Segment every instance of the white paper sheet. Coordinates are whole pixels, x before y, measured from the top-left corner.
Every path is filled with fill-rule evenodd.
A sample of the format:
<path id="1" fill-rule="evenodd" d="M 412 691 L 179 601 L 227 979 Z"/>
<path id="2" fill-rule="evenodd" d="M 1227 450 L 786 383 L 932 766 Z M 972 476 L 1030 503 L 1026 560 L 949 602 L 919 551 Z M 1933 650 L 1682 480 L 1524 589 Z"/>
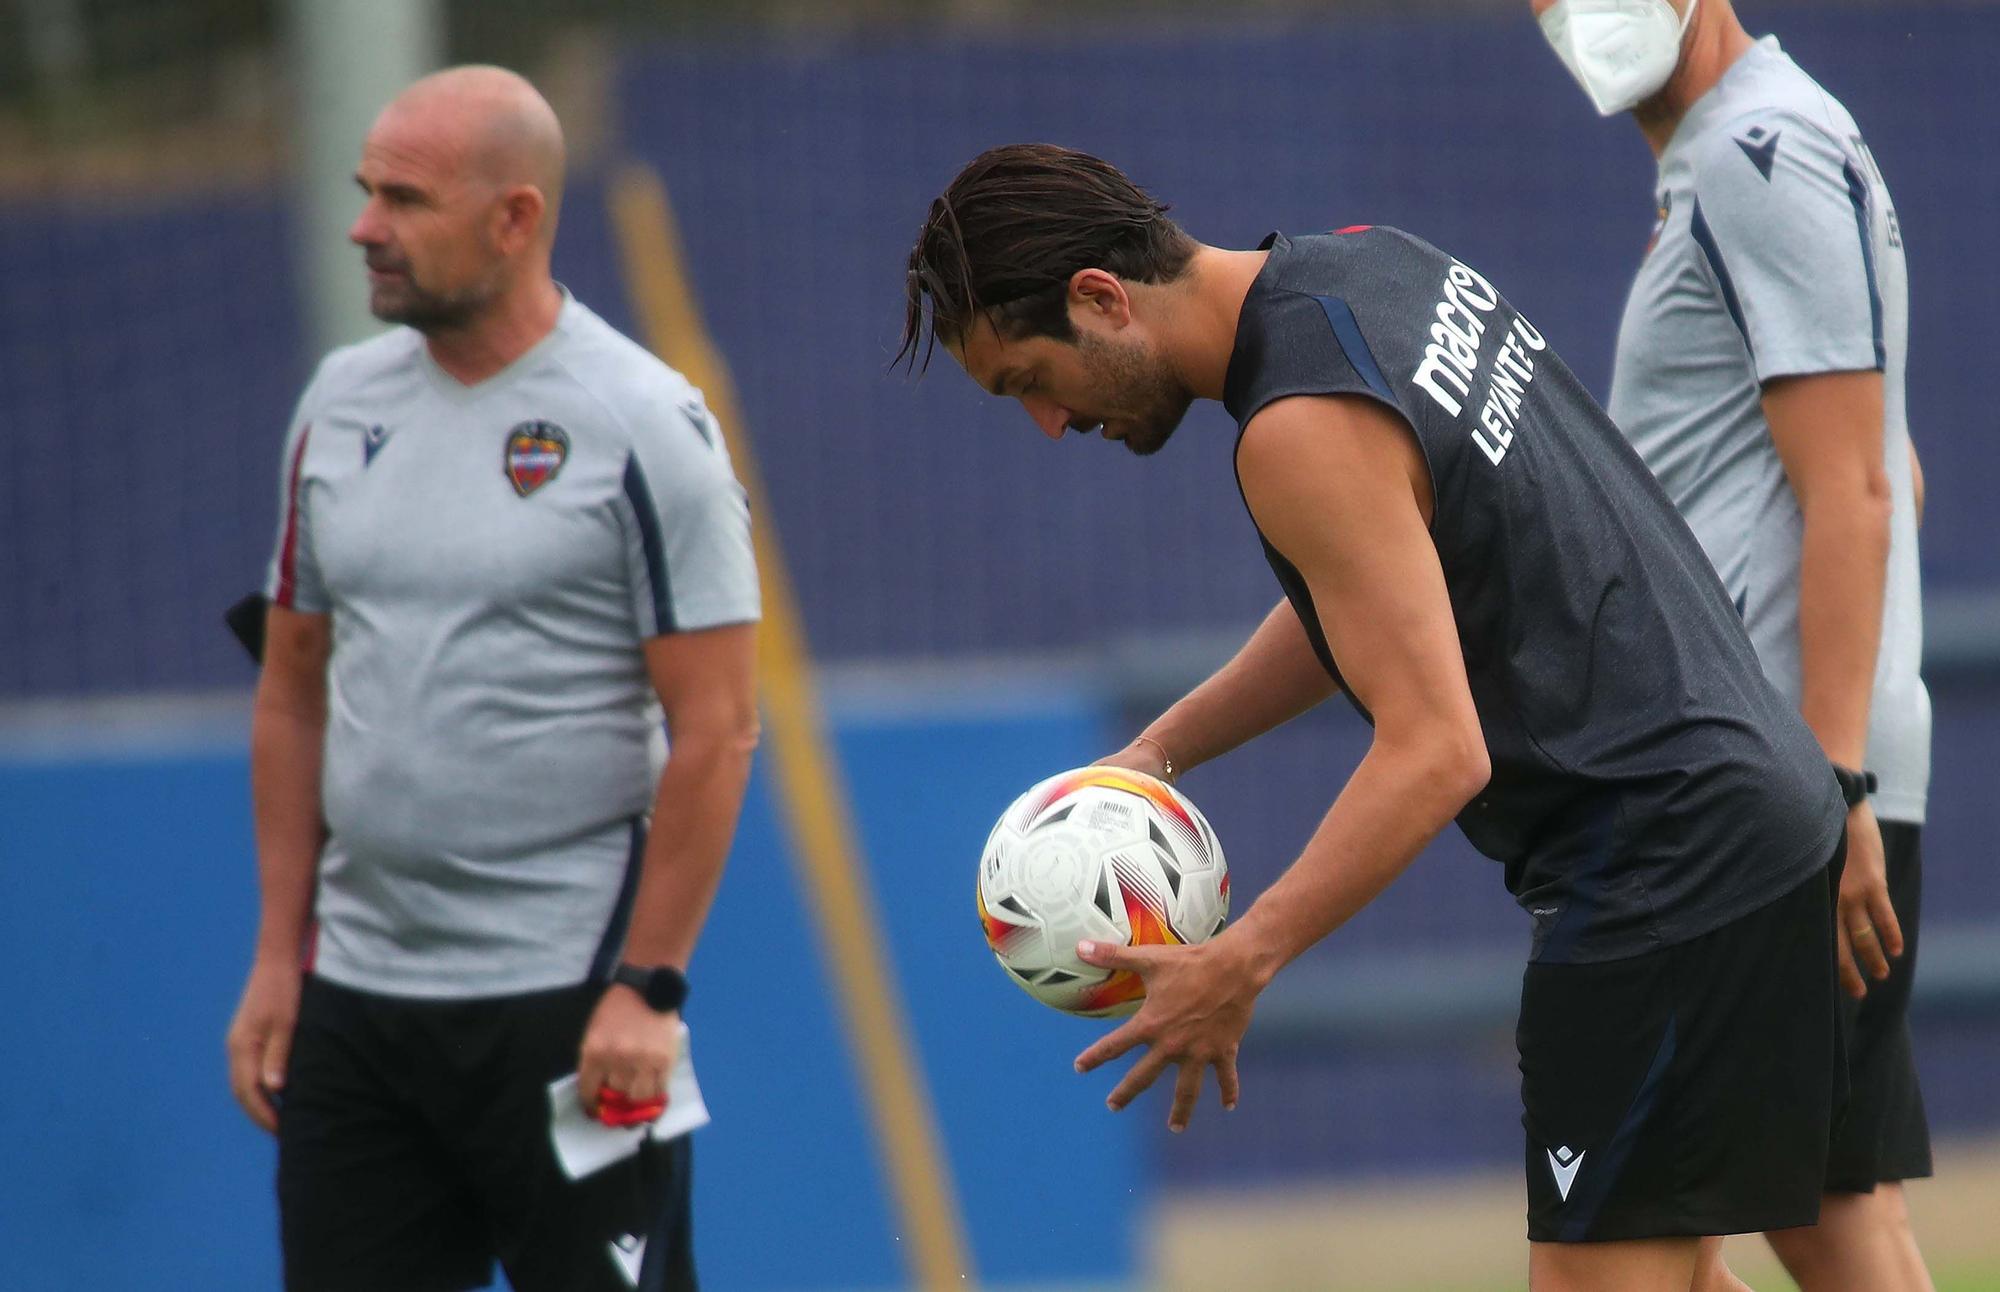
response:
<path id="1" fill-rule="evenodd" d="M 677 1058 L 668 1076 L 666 1109 L 655 1122 L 632 1127 L 609 1127 L 587 1114 L 581 1105 L 574 1073 L 550 1084 L 551 1138 L 560 1164 L 568 1178 L 579 1179 L 636 1153 L 643 1142 L 670 1140 L 709 1123 L 710 1117 L 697 1082 L 691 1056 L 690 1035 L 685 1022 L 680 1024 Z"/>

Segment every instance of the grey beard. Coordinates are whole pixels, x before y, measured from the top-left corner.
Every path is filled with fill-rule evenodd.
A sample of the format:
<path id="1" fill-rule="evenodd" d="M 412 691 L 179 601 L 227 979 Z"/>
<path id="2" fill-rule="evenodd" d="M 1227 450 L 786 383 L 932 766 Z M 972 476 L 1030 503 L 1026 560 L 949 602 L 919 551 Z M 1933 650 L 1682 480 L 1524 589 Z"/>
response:
<path id="1" fill-rule="evenodd" d="M 386 322 L 406 325 L 426 334 L 461 329 L 476 319 L 485 302 L 465 297 L 443 297 L 421 292 L 384 307 L 370 310 L 380 319 Z"/>

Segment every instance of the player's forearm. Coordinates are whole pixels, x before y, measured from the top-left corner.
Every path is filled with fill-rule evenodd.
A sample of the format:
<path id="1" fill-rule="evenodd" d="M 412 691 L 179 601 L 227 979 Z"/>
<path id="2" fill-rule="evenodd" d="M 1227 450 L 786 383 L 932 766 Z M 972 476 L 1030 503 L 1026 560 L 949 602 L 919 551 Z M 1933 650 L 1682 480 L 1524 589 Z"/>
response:
<path id="1" fill-rule="evenodd" d="M 1295 612 L 1286 601 L 1279 603 L 1232 659 L 1146 728 L 1145 735 L 1167 749 L 1178 771 L 1184 771 L 1227 752 L 1301 714 L 1335 694 L 1338 688 L 1316 657 Z"/>
<path id="2" fill-rule="evenodd" d="M 293 963 L 299 961 L 310 920 L 317 861 L 325 837 L 320 794 L 324 733 L 324 709 L 315 712 L 310 704 L 295 706 L 272 700 L 261 687 L 252 720 L 251 769 L 254 826 L 260 885 L 260 912 L 256 956 L 276 962 Z"/>
<path id="3" fill-rule="evenodd" d="M 1801 713 L 1831 760 L 1858 769 L 1865 759 L 1870 705 L 1880 637 L 1890 535 L 1890 504 L 1886 491 L 1855 489 L 1851 497 L 1828 497 L 1805 502 L 1799 592 Z"/>
<path id="4" fill-rule="evenodd" d="M 1491 772 L 1482 745 L 1441 733 L 1401 741 L 1378 736 L 1296 862 L 1217 940 L 1234 940 L 1262 982 L 1340 926 L 1382 892 L 1487 783 Z"/>
<path id="5" fill-rule="evenodd" d="M 716 893 L 739 818 L 757 737 L 754 726 L 725 733 L 676 738 L 659 784 L 640 879 L 626 941 L 625 959 L 633 964 L 687 966 Z"/>

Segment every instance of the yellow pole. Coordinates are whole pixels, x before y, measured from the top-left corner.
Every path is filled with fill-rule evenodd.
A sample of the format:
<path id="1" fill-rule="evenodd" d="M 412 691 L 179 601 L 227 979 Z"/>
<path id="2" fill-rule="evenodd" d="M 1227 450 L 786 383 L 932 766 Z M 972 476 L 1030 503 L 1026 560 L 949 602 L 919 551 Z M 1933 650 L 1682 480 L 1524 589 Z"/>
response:
<path id="1" fill-rule="evenodd" d="M 928 1091 L 907 1031 L 902 1003 L 882 952 L 885 943 L 868 886 L 837 760 L 825 730 L 797 604 L 727 367 L 708 334 L 687 277 L 677 227 L 663 182 L 651 168 L 635 164 L 622 169 L 610 187 L 610 208 L 635 309 L 652 350 L 702 389 L 721 426 L 750 502 L 765 613 L 759 637 L 759 681 L 777 788 L 798 863 L 809 892 L 883 1160 L 910 1242 L 904 1246 L 913 1279 L 925 1290 L 971 1287 L 973 1277 L 959 1204 Z"/>

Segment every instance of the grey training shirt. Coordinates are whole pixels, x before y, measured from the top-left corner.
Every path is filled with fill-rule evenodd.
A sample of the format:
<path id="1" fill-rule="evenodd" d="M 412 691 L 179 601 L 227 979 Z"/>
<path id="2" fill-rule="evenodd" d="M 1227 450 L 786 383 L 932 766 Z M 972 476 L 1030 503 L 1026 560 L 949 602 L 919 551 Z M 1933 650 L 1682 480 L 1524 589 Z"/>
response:
<path id="1" fill-rule="evenodd" d="M 404 328 L 328 355 L 302 399 L 285 450 L 278 540 L 267 591 L 278 606 L 330 615 L 333 635 L 321 800 L 330 835 L 318 864 L 316 972 L 348 987 L 394 995 L 460 998 L 518 993 L 578 983 L 617 948 L 644 817 L 655 788 L 648 750 L 660 717 L 641 651 L 647 637 L 758 619 L 759 601 L 745 499 L 702 395 L 672 370 L 567 296 L 554 331 L 505 370 L 469 389 L 438 368 L 417 332 Z"/>
<path id="2" fill-rule="evenodd" d="M 1901 234 L 1882 176 L 1850 115 L 1767 37 L 1746 52 L 1688 112 L 1660 159 L 1656 240 L 1639 269 L 1621 324 L 1609 411 L 1685 516 L 1742 614 L 1767 675 L 1794 705 L 1801 695 L 1798 590 L 1802 519 L 1759 402 L 1763 384 L 1783 376 L 1878 368 L 1885 376 L 1884 460 L 1892 492 L 1891 540 L 1881 641 L 1871 707 L 1867 763 L 1881 777 L 1875 807 L 1882 820 L 1922 823 L 1929 776 L 1931 705 L 1919 672 L 1922 649 L 1921 594 L 1904 388 L 1908 290 Z"/>

